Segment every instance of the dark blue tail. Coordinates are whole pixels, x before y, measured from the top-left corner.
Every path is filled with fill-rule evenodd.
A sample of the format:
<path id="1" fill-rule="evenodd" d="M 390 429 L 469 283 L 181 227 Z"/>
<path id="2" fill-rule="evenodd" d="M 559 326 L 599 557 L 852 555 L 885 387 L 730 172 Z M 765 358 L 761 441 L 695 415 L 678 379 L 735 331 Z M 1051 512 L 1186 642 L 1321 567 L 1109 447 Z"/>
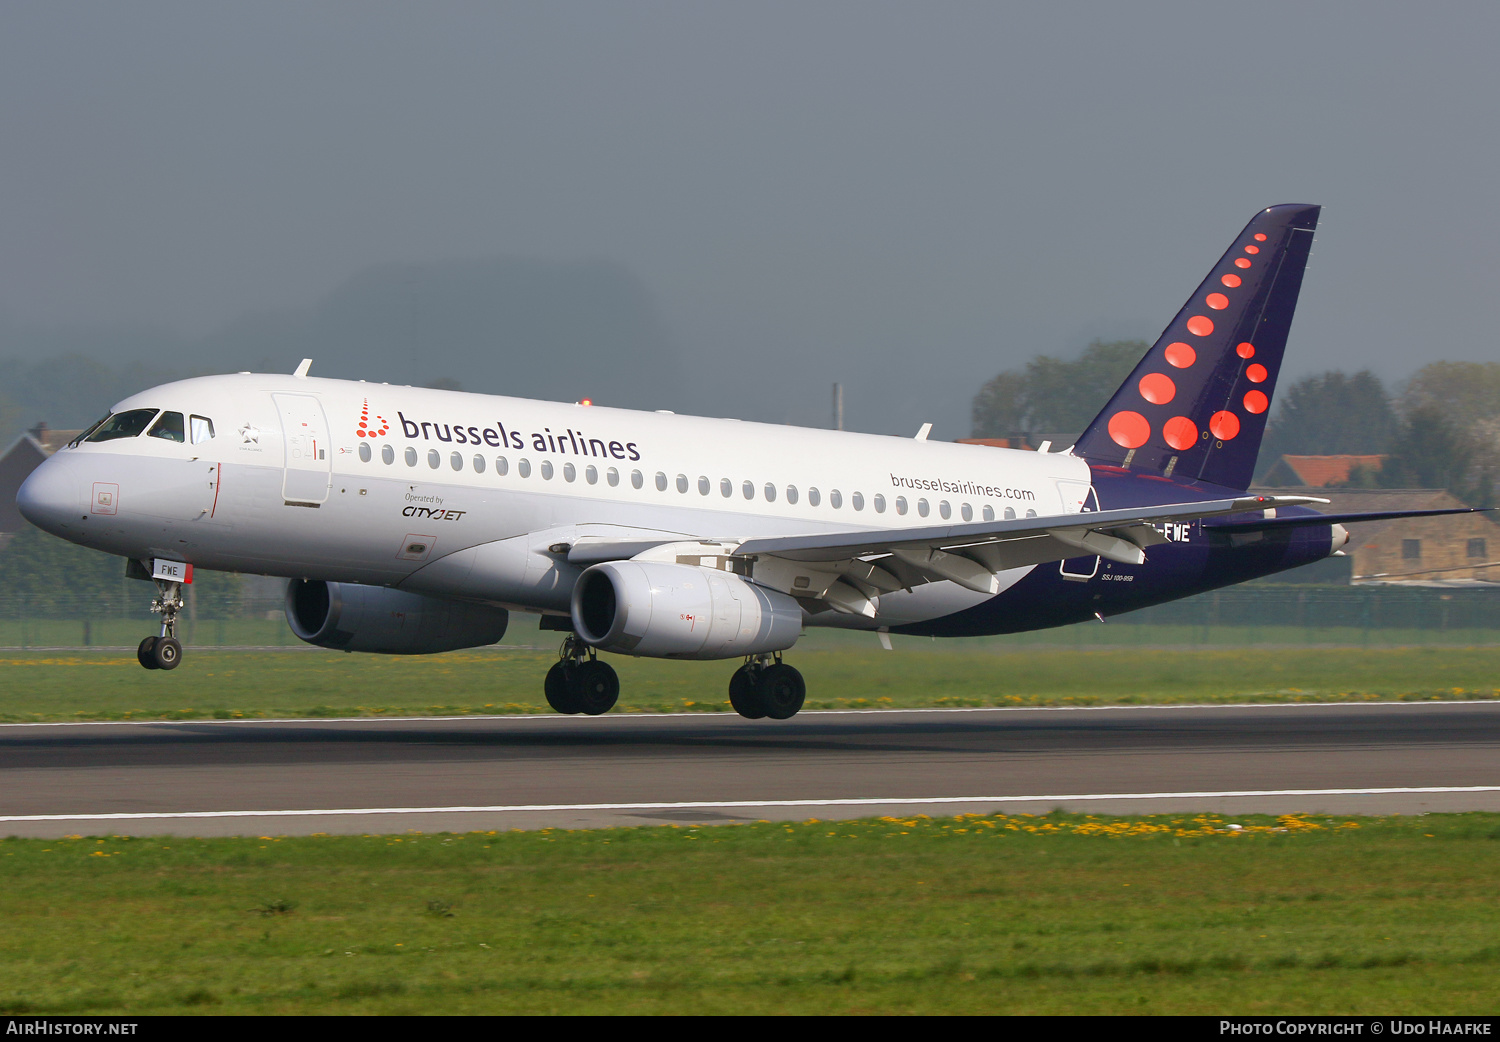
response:
<path id="1" fill-rule="evenodd" d="M 1249 488 L 1321 207 L 1307 205 L 1277 205 L 1256 215 L 1077 443 L 1074 452 L 1093 462 L 1186 482 L 1199 480 L 1238 490 Z"/>

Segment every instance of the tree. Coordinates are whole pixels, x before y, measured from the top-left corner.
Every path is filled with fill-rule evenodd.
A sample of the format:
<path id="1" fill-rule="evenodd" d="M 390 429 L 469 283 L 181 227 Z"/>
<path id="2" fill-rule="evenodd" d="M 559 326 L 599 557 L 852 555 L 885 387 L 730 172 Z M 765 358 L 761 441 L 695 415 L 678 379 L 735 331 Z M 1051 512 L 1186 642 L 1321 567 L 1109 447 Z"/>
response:
<path id="1" fill-rule="evenodd" d="M 1145 341 L 1133 340 L 1107 342 L 1094 340 L 1076 361 L 1066 361 L 1039 354 L 1020 371 L 1006 370 L 987 382 L 974 398 L 972 412 L 974 437 L 996 437 L 1080 434 L 1113 394 L 1150 347 Z"/>
<path id="2" fill-rule="evenodd" d="M 1341 371 L 1330 371 L 1305 377 L 1290 386 L 1279 397 L 1278 409 L 1268 426 L 1259 457 L 1267 467 L 1285 454 L 1303 455 L 1380 454 L 1388 449 L 1399 423 L 1382 381 L 1367 369 L 1349 376 Z"/>
<path id="3" fill-rule="evenodd" d="M 1375 476 L 1381 486 L 1388 488 L 1445 488 L 1472 506 L 1487 506 L 1493 503 L 1493 479 L 1491 463 L 1482 451 L 1479 437 L 1450 420 L 1442 406 L 1428 403 L 1413 409 L 1399 428 L 1384 466 Z"/>
<path id="4" fill-rule="evenodd" d="M 1404 413 L 1413 414 L 1421 407 L 1437 408 L 1449 422 L 1462 429 L 1469 429 L 1500 417 L 1500 363 L 1485 363 L 1437 361 L 1423 367 L 1409 379 L 1401 395 L 1401 405 Z"/>

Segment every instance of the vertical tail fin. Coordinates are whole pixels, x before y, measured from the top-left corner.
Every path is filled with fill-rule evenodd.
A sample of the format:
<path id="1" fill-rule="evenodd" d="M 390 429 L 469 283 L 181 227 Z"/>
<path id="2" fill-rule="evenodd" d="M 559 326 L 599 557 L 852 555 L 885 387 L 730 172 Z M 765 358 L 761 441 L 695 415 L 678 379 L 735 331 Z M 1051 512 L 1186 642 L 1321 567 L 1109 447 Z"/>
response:
<path id="1" fill-rule="evenodd" d="M 1259 212 L 1251 221 L 1077 443 L 1074 452 L 1092 461 L 1184 481 L 1199 480 L 1239 490 L 1249 487 L 1320 210 L 1320 206 L 1278 205 Z"/>

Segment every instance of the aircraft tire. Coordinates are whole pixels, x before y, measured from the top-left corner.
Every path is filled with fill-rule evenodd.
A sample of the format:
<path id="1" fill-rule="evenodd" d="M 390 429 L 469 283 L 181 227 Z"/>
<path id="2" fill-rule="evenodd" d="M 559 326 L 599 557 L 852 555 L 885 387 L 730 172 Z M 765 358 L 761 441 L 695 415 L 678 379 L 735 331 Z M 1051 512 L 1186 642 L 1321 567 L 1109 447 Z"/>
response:
<path id="1" fill-rule="evenodd" d="M 161 668 L 154 656 L 155 646 L 159 638 L 154 636 L 148 636 L 141 641 L 138 647 L 137 655 L 140 665 L 149 670 L 153 670 Z"/>
<path id="2" fill-rule="evenodd" d="M 760 678 L 757 693 L 768 717 L 780 720 L 788 719 L 796 714 L 803 706 L 806 692 L 805 683 L 799 671 L 789 665 L 777 664 L 765 668 Z"/>
<path id="3" fill-rule="evenodd" d="M 731 706 L 740 715 L 748 719 L 762 719 L 768 714 L 760 696 L 754 673 L 749 665 L 742 665 L 732 676 L 729 683 L 729 694 Z"/>
<path id="4" fill-rule="evenodd" d="M 544 682 L 544 691 L 547 702 L 556 711 L 563 714 L 572 715 L 581 711 L 574 694 L 569 675 L 570 671 L 564 663 L 558 662 L 549 669 Z"/>
<path id="5" fill-rule="evenodd" d="M 160 670 L 173 670 L 180 664 L 182 656 L 182 648 L 180 642 L 170 636 L 157 639 L 151 651 L 151 656 Z"/>
<path id="6" fill-rule="evenodd" d="M 574 668 L 568 681 L 573 704 L 578 707 L 576 711 L 593 716 L 602 715 L 614 707 L 618 699 L 620 684 L 617 674 L 608 663 L 595 659 L 581 663 Z"/>

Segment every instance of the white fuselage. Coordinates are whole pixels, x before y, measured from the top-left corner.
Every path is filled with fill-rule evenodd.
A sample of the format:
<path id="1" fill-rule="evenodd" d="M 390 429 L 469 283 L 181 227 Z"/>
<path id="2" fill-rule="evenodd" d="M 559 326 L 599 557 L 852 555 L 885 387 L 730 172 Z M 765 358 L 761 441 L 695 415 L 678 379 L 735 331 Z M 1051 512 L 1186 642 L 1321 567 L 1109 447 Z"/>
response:
<path id="1" fill-rule="evenodd" d="M 292 376 L 244 374 L 191 379 L 157 387 L 123 400 L 113 410 L 154 409 L 212 421 L 211 439 L 198 421 L 182 442 L 147 435 L 82 444 L 59 451 L 34 475 L 33 499 L 69 505 L 49 512 L 42 527 L 86 545 L 137 559 L 174 558 L 205 568 L 378 585 L 535 611 L 566 611 L 576 570 L 547 549 L 586 536 L 626 538 L 638 533 L 735 542 L 753 537 L 916 526 L 1076 512 L 1088 491 L 1089 467 L 1073 456 L 408 387 Z M 976 604 L 985 597 L 944 582 L 883 598 L 881 626 L 932 618 Z M 841 615 L 815 620 L 838 625 L 875 625 L 868 620 Z"/>

